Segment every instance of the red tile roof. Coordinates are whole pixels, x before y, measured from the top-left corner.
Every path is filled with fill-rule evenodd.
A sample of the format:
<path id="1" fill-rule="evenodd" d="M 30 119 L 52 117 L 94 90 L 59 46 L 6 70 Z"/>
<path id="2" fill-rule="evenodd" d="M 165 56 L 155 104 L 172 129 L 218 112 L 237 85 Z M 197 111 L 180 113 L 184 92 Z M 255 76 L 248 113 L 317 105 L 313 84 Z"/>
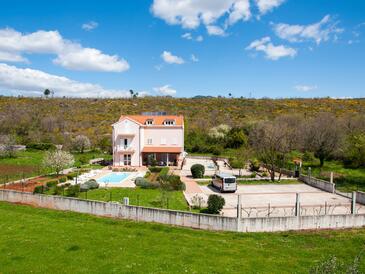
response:
<path id="1" fill-rule="evenodd" d="M 124 119 L 124 118 L 128 118 L 140 124 L 143 124 L 143 126 L 146 122 L 146 120 L 153 120 L 153 125 L 150 126 L 162 126 L 165 120 L 175 120 L 175 125 L 180 126 L 182 126 L 184 123 L 184 119 L 182 115 L 176 116 L 178 115 L 170 115 L 158 116 L 138 115 L 122 115 L 119 120 L 120 121 Z"/>

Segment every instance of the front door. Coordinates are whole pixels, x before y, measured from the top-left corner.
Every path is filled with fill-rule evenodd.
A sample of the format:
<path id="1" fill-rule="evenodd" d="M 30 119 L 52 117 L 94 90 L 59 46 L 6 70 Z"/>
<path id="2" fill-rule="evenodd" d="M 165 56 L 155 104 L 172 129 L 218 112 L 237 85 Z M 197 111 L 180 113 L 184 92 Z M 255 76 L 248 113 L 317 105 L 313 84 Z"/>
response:
<path id="1" fill-rule="evenodd" d="M 124 154 L 124 166 L 130 166 L 131 164 L 131 154 Z"/>

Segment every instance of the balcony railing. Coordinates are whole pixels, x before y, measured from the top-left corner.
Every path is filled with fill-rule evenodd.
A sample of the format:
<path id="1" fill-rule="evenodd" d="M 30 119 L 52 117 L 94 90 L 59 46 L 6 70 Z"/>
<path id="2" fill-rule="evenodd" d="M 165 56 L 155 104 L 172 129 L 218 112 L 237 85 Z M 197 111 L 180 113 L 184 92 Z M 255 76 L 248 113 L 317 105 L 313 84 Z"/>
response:
<path id="1" fill-rule="evenodd" d="M 126 145 L 117 145 L 115 148 L 116 152 L 134 152 L 134 148 L 130 146 Z"/>

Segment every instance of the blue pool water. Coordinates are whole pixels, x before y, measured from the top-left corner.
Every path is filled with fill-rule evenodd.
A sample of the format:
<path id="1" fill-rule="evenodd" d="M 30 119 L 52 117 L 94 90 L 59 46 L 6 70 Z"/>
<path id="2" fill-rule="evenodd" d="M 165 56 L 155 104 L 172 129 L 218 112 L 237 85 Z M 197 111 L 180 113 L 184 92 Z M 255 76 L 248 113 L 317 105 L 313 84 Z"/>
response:
<path id="1" fill-rule="evenodd" d="M 97 178 L 97 182 L 102 183 L 120 183 L 126 179 L 130 174 L 129 173 L 119 172 L 113 172 L 109 174 L 102 177 L 98 179 Z"/>

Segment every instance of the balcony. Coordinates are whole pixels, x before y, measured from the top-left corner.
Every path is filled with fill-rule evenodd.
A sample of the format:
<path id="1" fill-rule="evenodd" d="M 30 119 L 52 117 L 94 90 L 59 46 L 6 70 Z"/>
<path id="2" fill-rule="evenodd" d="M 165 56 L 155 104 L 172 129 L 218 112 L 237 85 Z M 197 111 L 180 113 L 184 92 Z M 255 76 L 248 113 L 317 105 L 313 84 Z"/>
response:
<path id="1" fill-rule="evenodd" d="M 134 148 L 130 146 L 117 145 L 114 150 L 115 152 L 130 153 L 134 153 Z"/>

